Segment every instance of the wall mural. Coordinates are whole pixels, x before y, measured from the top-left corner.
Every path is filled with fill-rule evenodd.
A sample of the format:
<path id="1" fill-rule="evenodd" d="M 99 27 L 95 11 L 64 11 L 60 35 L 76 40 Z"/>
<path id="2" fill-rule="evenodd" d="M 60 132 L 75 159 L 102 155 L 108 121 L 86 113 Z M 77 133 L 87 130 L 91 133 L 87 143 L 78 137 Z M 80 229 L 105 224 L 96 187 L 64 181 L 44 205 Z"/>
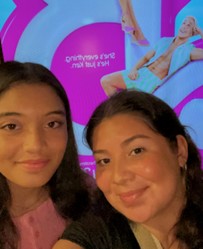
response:
<path id="1" fill-rule="evenodd" d="M 202 0 L 141 0 L 85 0 L 70 1 L 62 0 L 58 1 L 52 0 L 3 0 L 0 4 L 1 17 L 0 21 L 2 49 L 5 61 L 12 60 L 38 62 L 51 69 L 64 86 L 70 100 L 74 127 L 78 145 L 81 167 L 89 173 L 94 176 L 95 172 L 95 163 L 90 150 L 83 140 L 83 131 L 87 121 L 94 108 L 111 94 L 105 87 L 106 82 L 114 83 L 118 81 L 117 75 L 122 75 L 124 84 L 128 87 L 150 92 L 166 101 L 176 112 L 180 118 L 181 122 L 188 126 L 188 130 L 203 156 L 203 76 L 202 72 L 203 64 L 203 9 Z M 139 71 L 139 77 L 131 70 L 141 58 L 152 50 L 156 52 L 155 56 L 151 56 L 150 65 L 144 65 Z M 177 37 L 186 35 L 190 25 L 194 26 L 186 43 L 176 46 L 174 41 Z M 163 60 L 158 66 L 156 61 L 160 56 Z"/>

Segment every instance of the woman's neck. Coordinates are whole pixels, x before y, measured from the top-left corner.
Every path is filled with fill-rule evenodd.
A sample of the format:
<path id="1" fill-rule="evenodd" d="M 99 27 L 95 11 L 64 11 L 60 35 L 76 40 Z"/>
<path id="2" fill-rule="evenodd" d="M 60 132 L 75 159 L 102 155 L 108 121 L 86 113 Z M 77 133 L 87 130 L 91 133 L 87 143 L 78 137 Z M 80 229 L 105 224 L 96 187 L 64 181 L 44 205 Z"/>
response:
<path id="1" fill-rule="evenodd" d="M 37 188 L 24 188 L 16 185 L 14 189 L 9 183 L 9 187 L 11 192 L 11 203 L 10 212 L 12 217 L 17 217 L 22 215 L 36 208 L 47 199 L 48 199 L 49 195 L 47 188 L 43 187 Z"/>
<path id="2" fill-rule="evenodd" d="M 161 214 L 158 215 L 149 221 L 143 224 L 142 225 L 156 237 L 159 241 L 164 249 L 177 249 L 182 248 L 184 247 L 179 247 L 180 242 L 176 237 L 177 226 L 176 225 L 178 221 L 182 211 L 185 205 L 185 199 L 183 195 L 182 200 L 181 202 L 181 196 L 179 196 L 179 200 L 175 201 L 170 207 Z"/>
<path id="3" fill-rule="evenodd" d="M 171 231 L 166 234 L 165 235 L 162 231 L 161 233 L 158 231 L 151 232 L 151 236 L 152 236 L 157 246 L 157 248 L 160 248 L 159 244 L 160 245 L 162 246 L 160 247 L 164 249 L 187 249 L 187 247 L 183 242 L 176 238 L 176 231 L 174 227 Z"/>

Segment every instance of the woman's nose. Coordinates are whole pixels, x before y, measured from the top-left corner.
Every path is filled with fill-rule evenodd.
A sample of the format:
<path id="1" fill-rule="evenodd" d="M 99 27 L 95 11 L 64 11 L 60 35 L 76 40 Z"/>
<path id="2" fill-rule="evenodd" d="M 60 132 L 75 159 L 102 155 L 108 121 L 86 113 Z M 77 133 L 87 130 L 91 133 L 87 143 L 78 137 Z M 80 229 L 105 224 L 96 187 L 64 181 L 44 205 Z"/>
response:
<path id="1" fill-rule="evenodd" d="M 114 183 L 119 184 L 124 184 L 133 180 L 135 175 L 134 173 L 130 168 L 127 162 L 128 161 L 121 161 L 114 164 L 112 168 L 112 179 Z"/>
<path id="2" fill-rule="evenodd" d="M 33 128 L 29 130 L 24 135 L 24 147 L 25 151 L 32 153 L 40 151 L 42 148 L 46 143 L 45 134 L 43 130 L 44 129 L 37 128 Z"/>

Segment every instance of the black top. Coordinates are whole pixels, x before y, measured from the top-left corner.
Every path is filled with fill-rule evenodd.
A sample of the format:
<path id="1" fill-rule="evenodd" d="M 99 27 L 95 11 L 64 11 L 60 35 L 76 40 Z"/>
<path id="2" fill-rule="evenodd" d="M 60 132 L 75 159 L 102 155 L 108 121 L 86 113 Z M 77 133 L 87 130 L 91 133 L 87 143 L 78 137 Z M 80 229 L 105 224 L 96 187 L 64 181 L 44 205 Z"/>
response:
<path id="1" fill-rule="evenodd" d="M 127 218 L 122 215 L 112 208 L 103 195 L 101 195 L 88 213 L 84 215 L 78 220 L 72 222 L 70 226 L 69 225 L 62 236 L 62 240 L 63 239 L 69 240 L 79 245 L 85 249 L 141 249 L 131 229 Z M 194 204 L 190 205 L 187 205 L 188 210 L 186 211 L 187 215 L 193 224 L 196 229 L 193 233 L 193 237 L 185 237 L 185 234 L 178 233 L 179 239 L 184 241 L 188 244 L 188 248 L 193 249 L 203 249 L 203 228 L 203 220 L 202 209 L 198 207 Z"/>
<path id="2" fill-rule="evenodd" d="M 75 221 L 67 228 L 62 236 L 62 239 L 66 239 L 71 241 L 77 244 L 86 249 L 140 249 L 139 245 L 132 231 L 126 218 L 121 215 L 121 214 L 114 212 L 109 216 L 105 218 L 105 214 L 103 213 L 99 215 L 98 213 L 91 212 L 82 217 L 80 220 Z"/>
<path id="3" fill-rule="evenodd" d="M 69 225 L 62 236 L 62 239 L 66 239 L 71 241 L 79 245 L 85 249 L 140 249 L 139 245 L 131 229 L 127 219 L 122 215 L 115 210 L 107 201 L 103 195 L 99 190 L 98 195 L 95 204 L 91 208 L 89 212 L 78 220 L 72 222 L 70 226 Z"/>

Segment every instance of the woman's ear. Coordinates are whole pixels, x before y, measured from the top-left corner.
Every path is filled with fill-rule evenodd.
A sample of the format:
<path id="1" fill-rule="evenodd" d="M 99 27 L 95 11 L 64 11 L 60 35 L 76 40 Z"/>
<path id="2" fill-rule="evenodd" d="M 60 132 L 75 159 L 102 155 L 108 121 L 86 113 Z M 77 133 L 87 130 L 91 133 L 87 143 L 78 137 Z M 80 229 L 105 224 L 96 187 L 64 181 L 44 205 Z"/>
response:
<path id="1" fill-rule="evenodd" d="M 187 163 L 188 155 L 188 144 L 184 136 L 180 135 L 178 135 L 176 136 L 177 144 L 177 154 L 178 160 L 180 167 L 182 167 Z"/>

